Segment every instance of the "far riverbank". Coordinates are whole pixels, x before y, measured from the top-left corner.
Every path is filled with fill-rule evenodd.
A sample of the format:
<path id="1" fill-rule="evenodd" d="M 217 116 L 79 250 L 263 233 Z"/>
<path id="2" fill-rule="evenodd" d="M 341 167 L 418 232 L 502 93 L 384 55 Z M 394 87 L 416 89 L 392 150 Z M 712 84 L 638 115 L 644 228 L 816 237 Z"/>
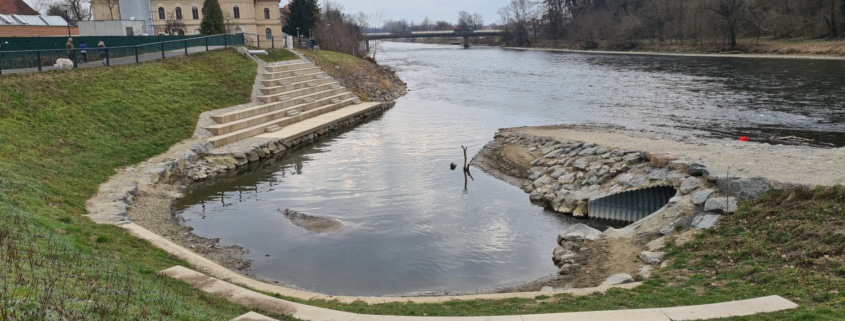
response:
<path id="1" fill-rule="evenodd" d="M 839 40 L 830 41 L 824 40 L 790 41 L 761 41 L 745 40 L 735 50 L 724 50 L 705 46 L 679 45 L 640 45 L 630 50 L 617 50 L 612 48 L 584 49 L 579 49 L 573 44 L 554 42 L 540 42 L 537 47 L 504 47 L 505 49 L 518 50 L 551 51 L 581 53 L 592 53 L 626 55 L 648 55 L 671 56 L 700 57 L 725 57 L 758 58 L 803 59 L 845 60 L 845 41 Z"/>

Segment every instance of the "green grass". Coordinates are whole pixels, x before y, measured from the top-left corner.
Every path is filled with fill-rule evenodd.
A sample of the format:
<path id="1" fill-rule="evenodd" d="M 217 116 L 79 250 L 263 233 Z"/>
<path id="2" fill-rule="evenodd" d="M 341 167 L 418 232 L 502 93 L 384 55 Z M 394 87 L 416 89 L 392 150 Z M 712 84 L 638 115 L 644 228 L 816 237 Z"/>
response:
<path id="1" fill-rule="evenodd" d="M 273 62 L 291 60 L 300 59 L 294 53 L 286 49 L 274 49 L 272 50 L 267 50 L 268 55 L 257 55 L 261 60 L 268 62 Z"/>
<path id="2" fill-rule="evenodd" d="M 256 63 L 230 49 L 135 65 L 0 76 L 0 320 L 66 319 L 71 320 L 134 320 L 138 319 L 205 320 L 230 319 L 248 310 L 201 293 L 180 282 L 157 276 L 158 271 L 183 262 L 113 226 L 96 225 L 85 217 L 85 203 L 117 168 L 138 163 L 164 151 L 173 144 L 192 135 L 198 115 L 202 112 L 247 102 L 256 76 Z"/>

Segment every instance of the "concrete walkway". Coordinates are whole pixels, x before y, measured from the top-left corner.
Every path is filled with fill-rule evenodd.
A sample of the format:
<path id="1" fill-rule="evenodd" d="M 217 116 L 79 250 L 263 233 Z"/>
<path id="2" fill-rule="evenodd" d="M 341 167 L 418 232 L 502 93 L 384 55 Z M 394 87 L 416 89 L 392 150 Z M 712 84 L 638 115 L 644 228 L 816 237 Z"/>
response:
<path id="1" fill-rule="evenodd" d="M 160 273 L 185 282 L 200 290 L 250 308 L 258 308 L 277 313 L 288 314 L 304 320 L 363 321 L 416 321 L 420 320 L 431 321 L 470 321 L 474 320 L 497 321 L 550 321 L 554 320 L 591 321 L 641 321 L 705 320 L 709 319 L 751 315 L 797 308 L 797 305 L 779 296 L 770 296 L 738 301 L 703 305 L 663 308 L 602 311 L 496 316 L 466 317 L 439 317 L 393 316 L 359 314 L 326 309 L 287 301 L 242 288 L 229 283 L 180 266 L 176 266 L 160 272 Z M 233 320 L 275 320 L 253 312 L 238 317 Z"/>

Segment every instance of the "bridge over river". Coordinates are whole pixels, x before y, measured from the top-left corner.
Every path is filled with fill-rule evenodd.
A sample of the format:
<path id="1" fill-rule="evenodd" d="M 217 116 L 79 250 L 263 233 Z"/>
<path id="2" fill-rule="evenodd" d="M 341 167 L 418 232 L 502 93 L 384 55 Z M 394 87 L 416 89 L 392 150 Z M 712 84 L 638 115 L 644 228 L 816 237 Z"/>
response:
<path id="1" fill-rule="evenodd" d="M 503 34 L 503 30 L 450 30 L 448 31 L 422 31 L 408 32 L 386 33 L 367 33 L 363 35 L 363 37 L 367 44 L 367 48 L 369 51 L 369 40 L 396 39 L 421 38 L 436 38 L 459 37 L 463 38 L 463 44 L 465 48 L 469 48 L 469 38 L 472 37 L 499 36 Z"/>

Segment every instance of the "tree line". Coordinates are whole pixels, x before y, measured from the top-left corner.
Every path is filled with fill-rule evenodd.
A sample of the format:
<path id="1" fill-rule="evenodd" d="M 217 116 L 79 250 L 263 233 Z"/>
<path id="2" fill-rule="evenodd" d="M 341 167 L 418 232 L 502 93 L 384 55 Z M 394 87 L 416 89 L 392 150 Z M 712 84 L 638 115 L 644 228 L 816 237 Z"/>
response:
<path id="1" fill-rule="evenodd" d="M 516 45 L 530 45 L 534 41 L 552 40 L 575 43 L 586 49 L 598 47 L 629 49 L 642 44 L 682 44 L 687 45 L 737 47 L 737 39 L 806 39 L 841 38 L 845 33 L 845 0 L 510 0 L 509 4 L 498 11 L 505 31 L 503 41 Z"/>

